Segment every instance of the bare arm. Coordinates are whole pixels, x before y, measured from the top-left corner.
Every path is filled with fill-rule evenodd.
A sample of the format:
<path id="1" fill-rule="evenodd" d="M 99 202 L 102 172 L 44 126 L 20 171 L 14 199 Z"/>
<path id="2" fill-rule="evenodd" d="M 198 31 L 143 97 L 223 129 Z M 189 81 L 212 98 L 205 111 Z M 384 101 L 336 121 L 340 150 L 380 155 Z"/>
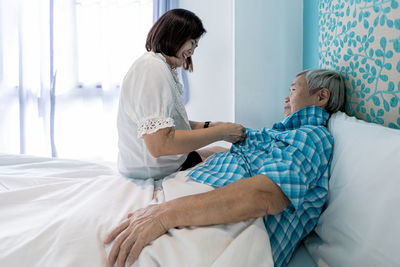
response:
<path id="1" fill-rule="evenodd" d="M 174 130 L 170 127 L 158 130 L 156 133 L 142 135 L 148 150 L 152 156 L 157 157 L 168 155 L 188 153 L 217 141 L 223 140 L 225 141 L 234 143 L 243 140 L 245 133 L 245 128 L 239 124 L 229 123 L 222 123 L 217 126 L 208 128 L 204 128 L 193 130 Z"/>
<path id="2" fill-rule="evenodd" d="M 192 130 L 204 128 L 204 122 L 190 121 L 189 122 Z"/>
<path id="3" fill-rule="evenodd" d="M 290 201 L 276 184 L 270 179 L 263 175 L 259 175 L 249 178 L 240 180 L 228 185 L 206 193 L 188 196 L 176 199 L 165 203 L 165 213 L 161 220 L 167 229 L 179 226 L 198 226 L 229 223 L 242 221 L 252 218 L 257 218 L 269 214 L 277 214 L 286 208 Z"/>
<path id="4" fill-rule="evenodd" d="M 160 236 L 171 228 L 179 226 L 199 226 L 237 222 L 266 215 L 279 213 L 289 205 L 290 201 L 273 181 L 264 175 L 258 175 L 253 177 L 237 181 L 224 187 L 205 193 L 183 197 L 158 205 L 153 205 L 136 211 L 118 227 L 112 231 L 105 241 L 105 243 L 109 243 L 116 238 L 108 258 L 107 266 L 112 266 L 116 260 L 118 266 L 124 266 L 126 259 L 130 265 L 136 260 L 144 246 Z"/>
<path id="5" fill-rule="evenodd" d="M 191 129 L 196 130 L 194 129 L 199 129 L 204 128 L 204 126 L 205 122 L 189 121 L 191 128 Z M 214 122 L 210 122 L 209 126 L 210 128 L 224 123 L 225 122 L 215 121 Z"/>

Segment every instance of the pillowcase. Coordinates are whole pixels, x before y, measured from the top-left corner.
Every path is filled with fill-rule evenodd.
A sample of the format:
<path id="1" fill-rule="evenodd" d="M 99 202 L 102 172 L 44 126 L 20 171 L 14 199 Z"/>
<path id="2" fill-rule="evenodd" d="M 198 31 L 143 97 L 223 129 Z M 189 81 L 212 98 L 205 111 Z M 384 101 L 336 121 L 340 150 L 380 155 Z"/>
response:
<path id="1" fill-rule="evenodd" d="M 400 266 L 400 130 L 391 129 L 375 124 L 362 121 L 340 112 L 333 115 L 329 121 L 328 128 L 334 137 L 334 149 L 331 170 L 330 186 L 326 208 L 322 214 L 314 231 L 304 242 L 313 259 L 319 266 L 374 266 Z"/>

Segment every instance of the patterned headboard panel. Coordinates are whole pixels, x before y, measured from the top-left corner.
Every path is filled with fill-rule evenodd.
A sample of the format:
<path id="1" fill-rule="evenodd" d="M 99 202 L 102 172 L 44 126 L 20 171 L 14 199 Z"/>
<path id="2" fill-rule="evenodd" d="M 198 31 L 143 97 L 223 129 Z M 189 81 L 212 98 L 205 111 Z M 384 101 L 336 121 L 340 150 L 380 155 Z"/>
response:
<path id="1" fill-rule="evenodd" d="M 320 67 L 337 70 L 342 73 L 346 80 L 347 94 L 347 103 L 346 110 L 349 115 L 353 115 L 359 118 L 394 128 L 400 128 L 400 13 L 399 0 L 320 0 L 319 9 L 320 19 L 319 23 L 320 31 L 319 43 Z"/>

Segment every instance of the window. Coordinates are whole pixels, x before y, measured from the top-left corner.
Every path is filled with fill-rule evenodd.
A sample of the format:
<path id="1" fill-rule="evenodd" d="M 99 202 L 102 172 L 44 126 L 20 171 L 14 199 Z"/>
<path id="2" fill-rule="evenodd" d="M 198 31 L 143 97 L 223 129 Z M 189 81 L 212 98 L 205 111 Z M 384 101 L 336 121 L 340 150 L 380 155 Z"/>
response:
<path id="1" fill-rule="evenodd" d="M 50 142 L 49 136 L 50 106 L 50 65 L 52 65 L 55 79 L 54 139 L 58 157 L 68 158 L 115 160 L 117 155 L 117 138 L 116 119 L 120 84 L 125 74 L 135 59 L 145 52 L 145 38 L 152 24 L 153 12 L 153 0 L 34 0 L 0 0 L 0 112 L 0 151 L 10 153 L 18 153 L 21 140 L 25 139 L 25 149 L 22 153 L 50 156 L 49 150 Z M 53 46 L 53 56 L 50 55 Z"/>

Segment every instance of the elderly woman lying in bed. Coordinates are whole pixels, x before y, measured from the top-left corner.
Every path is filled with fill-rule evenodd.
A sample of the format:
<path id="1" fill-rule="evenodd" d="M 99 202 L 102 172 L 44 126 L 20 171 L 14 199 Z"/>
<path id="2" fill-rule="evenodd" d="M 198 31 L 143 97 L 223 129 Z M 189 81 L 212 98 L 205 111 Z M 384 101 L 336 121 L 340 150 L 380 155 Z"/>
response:
<path id="1" fill-rule="evenodd" d="M 298 74 L 291 85 L 289 94 L 285 99 L 284 111 L 285 119 L 274 125 L 272 129 L 248 130 L 245 141 L 232 145 L 230 152 L 216 153 L 204 163 L 191 170 L 187 175 L 196 181 L 214 186 L 216 190 L 205 193 L 182 197 L 160 204 L 152 205 L 134 212 L 107 236 L 105 243 L 114 242 L 108 257 L 108 267 L 117 262 L 117 266 L 124 266 L 126 260 L 130 265 L 136 260 L 144 247 L 155 239 L 166 233 L 169 229 L 180 226 L 200 226 L 231 223 L 264 216 L 264 223 L 269 236 L 274 260 L 276 266 L 285 266 L 299 242 L 312 230 L 317 221 L 328 192 L 328 182 L 333 140 L 325 126 L 330 114 L 343 109 L 345 102 L 345 87 L 341 76 L 335 72 L 327 70 L 310 70 Z"/>

